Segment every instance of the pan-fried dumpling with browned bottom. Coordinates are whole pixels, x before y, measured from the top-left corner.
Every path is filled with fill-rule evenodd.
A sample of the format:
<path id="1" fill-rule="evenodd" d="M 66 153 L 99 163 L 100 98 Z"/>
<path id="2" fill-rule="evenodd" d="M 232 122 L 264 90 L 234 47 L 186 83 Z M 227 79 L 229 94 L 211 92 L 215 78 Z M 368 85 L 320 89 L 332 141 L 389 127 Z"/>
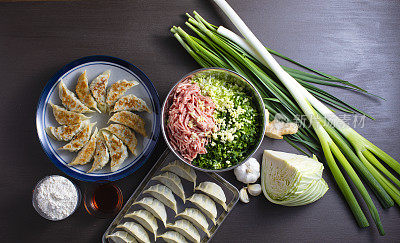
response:
<path id="1" fill-rule="evenodd" d="M 138 144 L 135 134 L 129 128 L 123 125 L 117 124 L 112 124 L 107 127 L 102 129 L 110 132 L 119 138 L 129 149 L 132 153 L 132 154 L 136 156 L 137 155 L 136 150 L 137 142 Z"/>
<path id="2" fill-rule="evenodd" d="M 91 169 L 86 173 L 90 173 L 94 171 L 102 169 L 108 162 L 109 160 L 109 154 L 108 149 L 101 132 L 100 131 L 97 135 L 96 146 L 95 155 L 94 153 L 93 163 Z"/>
<path id="3" fill-rule="evenodd" d="M 173 224 L 168 223 L 166 228 L 170 228 L 178 232 L 184 236 L 184 237 L 192 242 L 199 243 L 201 238 L 197 230 L 189 221 L 184 219 L 181 219 L 174 222 L 176 223 Z"/>
<path id="4" fill-rule="evenodd" d="M 52 127 L 50 126 L 46 128 L 46 131 L 49 136 L 59 141 L 70 141 L 76 134 L 82 130 L 85 124 L 86 123 L 82 122 L 81 123 L 69 125 L 65 125 L 57 127 Z"/>
<path id="5" fill-rule="evenodd" d="M 110 70 L 108 70 L 103 73 L 95 78 L 91 83 L 90 86 L 90 90 L 93 96 L 97 103 L 98 108 L 102 111 L 100 112 L 106 112 L 106 89 L 110 75 Z"/>
<path id="6" fill-rule="evenodd" d="M 185 203 L 185 195 L 182 183 L 179 177 L 173 173 L 171 172 L 166 172 L 164 173 L 153 177 L 152 180 L 156 180 L 160 182 L 169 188 L 170 188 L 173 193 L 174 193 L 183 200 L 183 203 Z"/>
<path id="7" fill-rule="evenodd" d="M 62 80 L 61 80 L 59 84 L 59 97 L 62 102 L 63 105 L 69 110 L 74 112 L 81 113 L 93 112 L 76 97 L 74 93 L 69 90 L 68 89 L 65 85 Z"/>
<path id="8" fill-rule="evenodd" d="M 115 228 L 122 228 L 136 238 L 136 240 L 137 240 L 142 243 L 149 243 L 150 241 L 149 237 L 145 229 L 139 224 L 135 222 L 126 222 L 121 225 L 119 225 Z"/>
<path id="9" fill-rule="evenodd" d="M 121 98 L 115 103 L 114 107 L 113 112 L 124 111 L 145 111 L 150 113 L 151 112 L 148 107 L 145 101 L 139 98 L 132 94 L 128 95 L 127 95 Z"/>
<path id="10" fill-rule="evenodd" d="M 127 214 L 123 217 L 128 218 L 130 218 L 135 220 L 148 230 L 153 233 L 155 241 L 156 239 L 158 226 L 156 218 L 149 212 L 146 210 L 137 210 L 139 211 L 135 211 L 132 213 Z"/>
<path id="11" fill-rule="evenodd" d="M 192 208 L 184 208 L 186 209 L 182 212 L 176 215 L 175 217 L 181 217 L 188 220 L 198 227 L 206 233 L 209 238 L 210 236 L 210 234 L 208 229 L 209 225 L 206 218 L 198 209 Z"/>
<path id="12" fill-rule="evenodd" d="M 112 121 L 126 126 L 131 128 L 138 133 L 147 138 L 147 134 L 145 128 L 145 123 L 143 119 L 137 115 L 131 112 L 127 111 L 122 111 L 117 113 L 116 113 L 110 118 L 108 122 Z"/>
<path id="13" fill-rule="evenodd" d="M 97 136 L 98 132 L 97 127 L 96 127 L 89 141 L 78 153 L 78 154 L 72 162 L 68 164 L 69 166 L 76 165 L 83 165 L 89 163 L 93 157 L 95 152 L 96 146 Z"/>
<path id="14" fill-rule="evenodd" d="M 54 116 L 57 122 L 61 125 L 68 125 L 77 124 L 82 122 L 90 118 L 82 114 L 66 110 L 66 109 L 59 106 L 51 103 L 50 101 L 49 104 L 52 107 Z"/>
<path id="15" fill-rule="evenodd" d="M 120 243 L 137 243 L 137 240 L 127 232 L 125 231 L 117 231 L 114 233 L 106 236 L 107 239 L 111 239 L 113 241 L 111 242 Z"/>
<path id="16" fill-rule="evenodd" d="M 125 80 L 120 80 L 113 84 L 111 86 L 108 90 L 107 93 L 106 103 L 108 107 L 112 107 L 115 103 L 126 91 L 135 86 L 139 84 L 137 81 L 128 81 L 124 79 Z"/>
<path id="17" fill-rule="evenodd" d="M 88 78 L 87 80 L 86 69 L 79 77 L 77 82 L 76 89 L 76 93 L 80 101 L 88 107 L 95 110 L 100 112 L 97 107 L 97 103 L 91 94 L 89 89 Z"/>
<path id="18" fill-rule="evenodd" d="M 187 165 L 180 161 L 176 160 L 167 165 L 160 170 L 163 171 L 168 171 L 172 172 L 181 177 L 185 179 L 194 183 L 194 188 L 196 185 L 196 180 L 197 176 L 193 168 Z"/>
<path id="19" fill-rule="evenodd" d="M 59 149 L 62 150 L 67 150 L 71 152 L 76 152 L 82 148 L 88 141 L 91 135 L 92 128 L 95 124 L 96 123 L 91 123 L 88 121 L 87 121 L 84 128 L 68 143 Z"/>
<path id="20" fill-rule="evenodd" d="M 216 206 L 213 200 L 209 197 L 203 194 L 199 194 L 195 193 L 190 198 L 186 199 L 191 202 L 195 205 L 205 214 L 211 219 L 214 224 L 215 224 L 217 215 L 217 211 Z"/>
<path id="21" fill-rule="evenodd" d="M 205 182 L 201 182 L 195 189 L 201 191 L 211 197 L 212 199 L 223 207 L 226 212 L 227 210 L 226 201 L 226 197 L 225 194 L 220 186 L 215 183 L 206 181 Z"/>
<path id="22" fill-rule="evenodd" d="M 154 198 L 150 197 L 145 197 L 140 200 L 141 201 L 135 202 L 134 201 L 133 205 L 139 205 L 151 213 L 157 218 L 161 220 L 163 222 L 164 226 L 166 226 L 167 216 L 166 210 L 164 204 L 162 203 L 158 200 Z"/>
<path id="23" fill-rule="evenodd" d="M 143 194 L 147 194 L 146 193 L 151 195 L 155 198 L 157 199 L 165 205 L 170 208 L 175 212 L 176 215 L 177 211 L 177 204 L 172 192 L 169 188 L 161 184 L 156 184 L 158 185 L 154 185 L 143 191 Z"/>
<path id="24" fill-rule="evenodd" d="M 175 231 L 168 231 L 163 234 L 159 236 L 158 237 L 158 238 L 162 238 L 165 242 L 170 243 L 187 243 L 187 242 L 184 236 L 183 236 L 179 233 Z"/>
<path id="25" fill-rule="evenodd" d="M 120 139 L 119 139 L 114 135 L 104 130 L 103 134 L 107 147 L 108 148 L 111 160 L 110 165 L 111 163 L 111 171 L 113 172 L 118 170 L 121 166 L 124 161 L 128 156 L 127 148 L 126 147 Z"/>

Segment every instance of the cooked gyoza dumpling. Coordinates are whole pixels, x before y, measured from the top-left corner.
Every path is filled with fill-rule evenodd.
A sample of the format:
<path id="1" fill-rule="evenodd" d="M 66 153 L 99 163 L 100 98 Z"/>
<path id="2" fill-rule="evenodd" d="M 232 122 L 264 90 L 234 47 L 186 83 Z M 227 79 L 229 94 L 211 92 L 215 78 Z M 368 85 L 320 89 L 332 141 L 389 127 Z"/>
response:
<path id="1" fill-rule="evenodd" d="M 145 137 L 147 137 L 147 136 L 145 128 L 145 123 L 143 119 L 137 115 L 131 112 L 127 111 L 122 111 L 117 113 L 116 113 L 111 117 L 109 121 L 115 122 L 126 126 L 131 128 L 138 133 Z"/>
<path id="2" fill-rule="evenodd" d="M 110 75 L 110 70 L 108 70 L 103 73 L 95 78 L 91 83 L 90 86 L 90 90 L 93 96 L 97 103 L 98 108 L 103 112 L 106 112 L 106 89 Z"/>
<path id="3" fill-rule="evenodd" d="M 117 231 L 114 233 L 106 236 L 107 239 L 111 239 L 113 242 L 118 243 L 135 243 L 138 241 L 135 238 L 125 231 Z"/>
<path id="4" fill-rule="evenodd" d="M 82 114 L 66 110 L 66 109 L 59 106 L 51 103 L 50 101 L 49 104 L 52 107 L 54 116 L 57 122 L 61 125 L 68 125 L 77 124 L 82 122 L 90 118 Z"/>
<path id="5" fill-rule="evenodd" d="M 209 197 L 203 194 L 198 194 L 196 193 L 191 196 L 191 197 L 186 200 L 188 200 L 198 207 L 199 209 L 211 219 L 214 224 L 217 216 L 217 211 L 216 206 L 213 200 Z"/>
<path id="6" fill-rule="evenodd" d="M 115 103 L 126 91 L 135 86 L 139 84 L 137 81 L 128 81 L 124 79 L 125 80 L 120 80 L 113 84 L 111 86 L 108 90 L 107 94 L 106 103 L 108 107 L 112 107 Z"/>
<path id="7" fill-rule="evenodd" d="M 103 134 L 107 147 L 108 148 L 111 160 L 111 171 L 113 172 L 118 170 L 121 166 L 124 161 L 128 156 L 127 148 L 126 147 L 120 139 L 119 139 L 114 135 L 104 130 Z"/>
<path id="8" fill-rule="evenodd" d="M 92 128 L 95 124 L 96 123 L 91 123 L 88 121 L 87 121 L 83 129 L 77 134 L 74 137 L 71 141 L 60 148 L 59 149 L 63 150 L 67 150 L 71 152 L 76 152 L 82 148 L 88 141 L 91 135 Z"/>
<path id="9" fill-rule="evenodd" d="M 209 196 L 215 201 L 223 207 L 226 212 L 227 210 L 226 202 L 226 198 L 225 194 L 220 186 L 215 183 L 206 181 L 199 184 L 195 189 L 201 191 Z"/>
<path id="10" fill-rule="evenodd" d="M 144 228 L 139 224 L 135 222 L 126 222 L 121 225 L 119 225 L 115 228 L 122 228 L 136 238 L 136 240 L 142 243 L 146 243 L 150 242 L 149 236 L 148 235 Z"/>
<path id="11" fill-rule="evenodd" d="M 147 193 L 151 195 L 157 199 L 165 205 L 172 209 L 176 214 L 177 212 L 177 204 L 172 192 L 169 188 L 163 185 L 159 184 L 155 185 L 154 185 L 143 191 L 143 194 Z"/>
<path id="12" fill-rule="evenodd" d="M 145 101 L 139 98 L 132 94 L 128 95 L 127 95 L 119 99 L 115 104 L 113 110 L 113 112 L 124 111 L 145 111 L 150 113 L 151 112 L 148 107 Z"/>
<path id="13" fill-rule="evenodd" d="M 156 180 L 162 183 L 169 188 L 170 188 L 173 193 L 174 193 L 183 200 L 184 204 L 185 202 L 185 195 L 184 191 L 183 186 L 179 177 L 173 173 L 171 172 L 166 172 L 164 173 L 153 177 L 152 180 Z"/>
<path id="14" fill-rule="evenodd" d="M 96 146 L 95 155 L 94 153 L 93 163 L 91 169 L 87 172 L 90 173 L 94 171 L 102 169 L 108 162 L 109 160 L 109 154 L 107 146 L 104 140 L 104 138 L 101 132 L 100 131 L 97 135 Z"/>
<path id="15" fill-rule="evenodd" d="M 132 154 L 136 156 L 137 155 L 136 151 L 137 141 L 135 134 L 127 127 L 123 125 L 117 124 L 112 124 L 107 127 L 102 129 L 110 132 L 119 138 L 129 149 L 132 153 Z"/>
<path id="16" fill-rule="evenodd" d="M 185 208 L 185 210 L 174 217 L 176 217 L 180 216 L 181 217 L 188 220 L 198 227 L 206 233 L 209 238 L 210 236 L 210 234 L 208 230 L 209 225 L 206 218 L 198 209 L 192 208 Z"/>
<path id="17" fill-rule="evenodd" d="M 133 203 L 134 206 L 136 204 L 141 206 L 148 211 L 152 213 L 155 217 L 159 219 L 163 222 L 164 226 L 166 225 L 167 216 L 164 204 L 162 203 L 158 200 L 154 198 L 150 197 L 145 197 L 140 200 L 140 201 Z"/>
<path id="18" fill-rule="evenodd" d="M 63 105 L 69 110 L 75 112 L 80 113 L 93 112 L 77 98 L 74 93 L 69 90 L 68 89 L 65 85 L 62 80 L 61 80 L 59 84 L 59 97 L 62 102 Z"/>
<path id="19" fill-rule="evenodd" d="M 188 221 L 184 219 L 180 219 L 182 220 L 178 220 L 173 224 L 168 223 L 166 228 L 170 228 L 178 232 L 184 236 L 187 239 L 193 242 L 200 242 L 200 236 L 196 228 Z"/>
<path id="20" fill-rule="evenodd" d="M 158 237 L 158 238 L 162 238 L 165 242 L 170 243 L 187 243 L 187 242 L 184 236 L 183 236 L 179 233 L 175 231 L 168 231 L 163 234 L 159 236 Z"/>
<path id="21" fill-rule="evenodd" d="M 194 183 L 194 188 L 196 185 L 196 179 L 197 177 L 195 172 L 193 168 L 177 160 L 174 160 L 176 161 L 170 163 L 166 166 L 161 169 L 161 171 L 168 171 L 172 172 L 185 179 Z"/>
<path id="22" fill-rule="evenodd" d="M 57 127 L 47 127 L 46 130 L 47 134 L 54 139 L 61 141 L 70 141 L 76 134 L 82 130 L 85 124 L 86 123 L 82 122 L 81 123 L 69 125 L 65 125 Z"/>
<path id="23" fill-rule="evenodd" d="M 80 150 L 78 154 L 72 162 L 68 164 L 69 166 L 74 165 L 83 165 L 90 162 L 94 155 L 96 147 L 97 136 L 98 132 L 97 127 L 96 127 L 88 143 Z"/>
<path id="24" fill-rule="evenodd" d="M 78 79 L 76 87 L 76 93 L 80 101 L 84 104 L 89 108 L 95 109 L 95 110 L 99 111 L 97 107 L 97 103 L 91 94 L 89 89 L 88 80 L 86 74 L 86 69 L 80 76 Z"/>
<path id="25" fill-rule="evenodd" d="M 155 241 L 156 239 L 158 226 L 156 218 L 149 212 L 145 210 L 140 210 L 136 211 L 132 212 L 134 213 L 130 213 L 126 215 L 125 214 L 125 218 L 131 218 L 135 220 L 141 224 L 142 226 L 148 230 L 153 233 Z"/>

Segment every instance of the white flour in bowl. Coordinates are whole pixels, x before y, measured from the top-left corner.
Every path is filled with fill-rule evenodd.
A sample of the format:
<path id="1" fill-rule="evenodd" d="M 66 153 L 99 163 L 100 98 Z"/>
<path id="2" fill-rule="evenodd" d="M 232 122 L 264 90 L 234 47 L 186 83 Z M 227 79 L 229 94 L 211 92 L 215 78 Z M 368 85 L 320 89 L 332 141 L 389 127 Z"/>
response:
<path id="1" fill-rule="evenodd" d="M 46 178 L 37 185 L 34 195 L 37 207 L 48 217 L 53 220 L 60 220 L 65 218 L 72 214 L 77 206 L 78 200 L 78 192 L 75 186 L 71 181 L 64 177 L 55 175 L 50 177 Z"/>

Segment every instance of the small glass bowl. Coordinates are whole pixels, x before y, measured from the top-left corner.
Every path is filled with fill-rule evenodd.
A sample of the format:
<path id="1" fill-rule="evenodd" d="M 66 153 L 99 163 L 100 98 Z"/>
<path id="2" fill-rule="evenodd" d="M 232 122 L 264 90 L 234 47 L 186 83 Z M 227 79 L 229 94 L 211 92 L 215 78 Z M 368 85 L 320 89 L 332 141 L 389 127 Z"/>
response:
<path id="1" fill-rule="evenodd" d="M 39 215 L 48 220 L 53 221 L 59 221 L 69 217 L 70 216 L 76 211 L 79 206 L 81 202 L 81 198 L 82 198 L 81 192 L 78 186 L 70 180 L 68 178 L 58 175 L 51 175 L 43 178 L 37 182 L 33 191 L 32 198 L 32 203 L 34 208 Z M 78 197 L 76 206 L 74 210 L 69 215 L 65 217 L 60 219 L 56 219 L 52 218 L 47 215 L 39 208 L 37 203 L 36 198 L 37 189 L 39 186 L 44 180 L 54 176 L 59 176 L 64 178 L 68 180 L 73 184 L 77 191 Z"/>

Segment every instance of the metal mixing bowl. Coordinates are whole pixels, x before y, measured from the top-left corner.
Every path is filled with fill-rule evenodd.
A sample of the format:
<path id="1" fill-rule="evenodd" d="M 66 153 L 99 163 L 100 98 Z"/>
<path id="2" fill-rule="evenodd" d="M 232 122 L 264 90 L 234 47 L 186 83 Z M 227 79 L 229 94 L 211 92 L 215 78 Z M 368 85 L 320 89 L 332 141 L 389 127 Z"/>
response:
<path id="1" fill-rule="evenodd" d="M 161 121 L 162 131 L 165 140 L 168 146 L 178 158 L 195 169 L 207 172 L 221 172 L 231 170 L 247 161 L 258 149 L 262 141 L 264 136 L 266 120 L 265 113 L 264 104 L 261 96 L 254 86 L 245 78 L 237 73 L 233 71 L 221 68 L 205 68 L 196 70 L 186 75 L 177 82 L 173 88 L 169 92 L 163 104 Z M 186 79 L 191 76 L 197 75 L 199 74 L 222 75 L 222 77 L 226 77 L 237 83 L 239 85 L 245 87 L 246 91 L 251 95 L 252 95 L 257 104 L 256 105 L 260 114 L 262 122 L 256 145 L 252 148 L 250 153 L 238 163 L 234 165 L 227 168 L 217 170 L 207 169 L 201 168 L 191 164 L 188 160 L 182 157 L 179 151 L 175 150 L 171 145 L 167 136 L 166 125 L 168 118 L 168 112 L 169 108 L 172 103 L 173 96 L 175 92 L 177 85 L 184 81 Z"/>

